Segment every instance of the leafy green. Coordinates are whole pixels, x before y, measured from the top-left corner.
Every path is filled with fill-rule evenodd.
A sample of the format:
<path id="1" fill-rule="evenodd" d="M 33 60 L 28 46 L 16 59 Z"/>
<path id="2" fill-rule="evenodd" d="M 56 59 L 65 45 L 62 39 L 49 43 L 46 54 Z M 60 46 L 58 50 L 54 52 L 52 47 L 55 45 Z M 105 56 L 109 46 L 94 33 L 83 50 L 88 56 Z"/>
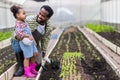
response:
<path id="1" fill-rule="evenodd" d="M 115 27 L 107 25 L 99 24 L 92 24 L 88 23 L 90 24 L 86 24 L 86 27 L 96 32 L 113 32 L 117 29 Z"/>
<path id="2" fill-rule="evenodd" d="M 82 60 L 80 59 L 84 59 L 84 55 L 82 53 L 78 52 L 65 52 L 63 56 L 62 65 L 62 69 L 60 75 L 60 77 L 64 77 L 69 75 L 72 74 L 73 74 L 73 75 L 77 73 L 76 67 L 77 59 Z"/>
<path id="3" fill-rule="evenodd" d="M 0 33 L 0 41 L 2 41 L 11 37 L 12 35 L 12 31 L 8 31 L 10 32 L 3 32 L 5 33 L 1 32 Z"/>

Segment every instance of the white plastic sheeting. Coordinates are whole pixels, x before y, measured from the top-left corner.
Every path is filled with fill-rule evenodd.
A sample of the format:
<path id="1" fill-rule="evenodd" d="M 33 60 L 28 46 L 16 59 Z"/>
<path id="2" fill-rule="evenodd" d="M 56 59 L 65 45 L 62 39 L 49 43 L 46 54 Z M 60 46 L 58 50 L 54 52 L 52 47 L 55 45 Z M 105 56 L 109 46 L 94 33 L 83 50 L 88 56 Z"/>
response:
<path id="1" fill-rule="evenodd" d="M 1 10 L 0 15 L 0 29 L 9 28 L 13 27 L 14 26 L 15 18 L 14 19 L 12 12 L 11 14 L 10 7 L 13 5 L 19 5 L 17 4 L 21 5 L 27 0 L 1 0 L 0 3 L 0 12 Z"/>
<path id="2" fill-rule="evenodd" d="M 101 0 L 80 0 L 80 4 L 83 5 L 88 5 L 86 6 L 90 5 L 93 5 L 97 3 L 100 3 Z"/>
<path id="3" fill-rule="evenodd" d="M 40 7 L 45 4 L 46 6 L 46 4 L 51 6 L 53 9 L 55 13 L 54 14 L 51 19 L 51 22 L 55 23 L 56 25 L 66 23 L 76 23 L 76 22 L 80 23 L 84 21 L 85 22 L 89 22 L 91 20 L 98 20 L 96 21 L 100 20 L 100 14 L 101 0 L 73 0 L 75 1 L 71 0 L 49 0 L 45 2 L 36 2 L 32 0 L 26 0 L 24 4 L 23 3 L 23 7 L 27 10 L 28 13 L 26 14 L 31 14 L 36 15 L 39 11 Z M 30 6 L 33 5 L 35 6 Z"/>
<path id="4" fill-rule="evenodd" d="M 27 12 L 27 14 L 31 16 L 32 15 L 37 15 L 39 11 L 41 6 L 46 4 L 51 6 L 53 9 L 55 13 L 54 14 L 51 19 L 51 23 L 52 22 L 56 24 L 55 26 L 59 24 L 68 23 L 68 24 L 70 23 L 74 23 L 79 22 L 77 23 L 83 24 L 93 22 L 94 24 L 95 20 L 97 22 L 103 21 L 105 22 L 116 23 L 120 23 L 120 9 L 119 11 L 120 6 L 119 3 L 120 5 L 120 0 L 104 0 L 102 4 L 101 1 L 102 0 L 73 0 L 75 1 L 71 0 L 48 0 L 44 2 L 37 2 L 33 0 L 7 0 L 10 1 L 16 4 L 22 4 L 22 5 Z M 13 14 L 11 14 L 9 9 L 5 9 L 7 10 L 1 11 L 3 13 L 0 13 L 1 18 L 0 21 L 0 27 L 4 27 L 6 28 L 13 25 L 13 20 L 14 22 L 13 18 L 15 17 L 11 16 Z M 0 8 L 0 10 L 3 10 L 3 8 Z M 3 15 L 6 14 L 7 16 Z M 6 19 L 8 20 L 3 20 Z M 10 16 L 12 17 L 9 17 Z M 5 22 L 6 21 L 8 22 Z"/>
<path id="5" fill-rule="evenodd" d="M 113 0 L 111 1 L 107 1 L 109 2 L 102 3 L 102 7 L 101 11 L 102 9 L 101 14 L 102 12 L 101 16 L 101 20 L 105 22 L 114 23 L 120 23 L 120 0 Z"/>
<path id="6" fill-rule="evenodd" d="M 26 0 L 8 0 L 8 1 L 18 4 L 22 5 Z"/>
<path id="7" fill-rule="evenodd" d="M 79 20 L 86 22 L 93 21 L 94 20 L 98 20 L 96 21 L 100 20 L 101 16 L 100 11 L 101 7 L 101 3 L 100 0 L 81 0 L 80 3 L 81 1 L 80 6 L 80 14 L 81 18 L 80 16 L 81 19 Z"/>
<path id="8" fill-rule="evenodd" d="M 12 5 L 13 4 L 5 3 L 4 3 L 0 1 L 0 29 L 6 28 L 10 28 L 14 26 L 13 25 L 15 21 L 15 20 L 12 13 L 11 14 L 10 8 Z"/>

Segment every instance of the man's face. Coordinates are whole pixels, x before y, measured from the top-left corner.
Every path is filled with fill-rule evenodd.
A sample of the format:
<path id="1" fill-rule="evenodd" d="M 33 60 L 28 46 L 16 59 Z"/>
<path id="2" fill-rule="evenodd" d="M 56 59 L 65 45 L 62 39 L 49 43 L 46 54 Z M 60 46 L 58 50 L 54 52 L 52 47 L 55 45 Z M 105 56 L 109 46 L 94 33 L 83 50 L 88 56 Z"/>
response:
<path id="1" fill-rule="evenodd" d="M 44 23 L 49 19 L 47 15 L 49 14 L 48 11 L 43 8 L 42 8 L 37 16 L 37 22 L 40 23 Z"/>

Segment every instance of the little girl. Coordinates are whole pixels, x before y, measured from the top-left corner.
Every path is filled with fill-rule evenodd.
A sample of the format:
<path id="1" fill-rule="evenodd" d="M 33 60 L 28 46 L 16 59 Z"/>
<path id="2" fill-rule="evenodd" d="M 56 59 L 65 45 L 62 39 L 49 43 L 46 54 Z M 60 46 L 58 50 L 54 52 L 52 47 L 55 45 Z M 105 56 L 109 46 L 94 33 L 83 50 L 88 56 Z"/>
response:
<path id="1" fill-rule="evenodd" d="M 19 44 L 23 52 L 24 56 L 24 64 L 23 62 L 24 66 L 24 75 L 27 77 L 35 77 L 37 74 L 37 70 L 36 72 L 35 67 L 38 65 L 34 62 L 36 62 L 36 60 L 38 53 L 35 42 L 34 43 L 34 39 L 32 35 L 31 30 L 29 26 L 25 21 L 26 17 L 26 13 L 25 13 L 24 9 L 18 6 L 15 6 L 15 5 L 11 7 L 11 11 L 16 19 L 15 28 L 15 35 L 19 40 L 20 38 Z M 30 59 L 31 57 L 31 61 Z"/>

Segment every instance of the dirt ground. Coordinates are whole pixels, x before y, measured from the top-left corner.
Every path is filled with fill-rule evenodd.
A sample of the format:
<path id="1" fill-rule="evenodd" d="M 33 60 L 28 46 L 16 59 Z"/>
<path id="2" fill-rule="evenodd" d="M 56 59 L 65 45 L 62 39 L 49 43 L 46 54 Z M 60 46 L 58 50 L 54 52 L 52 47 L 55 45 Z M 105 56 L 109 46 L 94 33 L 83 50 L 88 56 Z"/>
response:
<path id="1" fill-rule="evenodd" d="M 59 67 L 57 65 L 57 69 L 56 67 L 52 65 L 47 63 L 45 67 L 47 68 L 46 72 L 45 70 L 42 71 L 42 75 L 41 75 L 39 80 L 61 80 L 63 79 L 59 77 L 60 73 L 62 66 L 61 68 L 62 57 L 65 52 L 79 52 L 83 53 L 83 54 L 85 57 L 86 58 L 82 60 L 78 60 L 76 65 L 77 67 L 77 71 L 80 72 L 81 77 L 82 78 L 78 80 L 120 80 L 115 74 L 115 73 L 112 69 L 106 62 L 100 54 L 87 40 L 80 31 L 79 31 L 75 28 L 71 27 L 67 29 L 62 35 L 57 45 L 52 52 L 51 56 L 50 54 L 50 59 L 54 60 Z M 74 80 L 76 80 L 75 78 Z"/>
<path id="2" fill-rule="evenodd" d="M 12 46 L 9 46 L 5 48 L 0 50 L 0 74 L 1 74 L 11 67 L 16 61 L 14 52 L 12 48 L 10 47 Z"/>
<path id="3" fill-rule="evenodd" d="M 101 33 L 97 33 L 104 37 L 108 40 L 117 45 L 120 46 L 120 33 L 116 32 L 99 32 Z"/>

